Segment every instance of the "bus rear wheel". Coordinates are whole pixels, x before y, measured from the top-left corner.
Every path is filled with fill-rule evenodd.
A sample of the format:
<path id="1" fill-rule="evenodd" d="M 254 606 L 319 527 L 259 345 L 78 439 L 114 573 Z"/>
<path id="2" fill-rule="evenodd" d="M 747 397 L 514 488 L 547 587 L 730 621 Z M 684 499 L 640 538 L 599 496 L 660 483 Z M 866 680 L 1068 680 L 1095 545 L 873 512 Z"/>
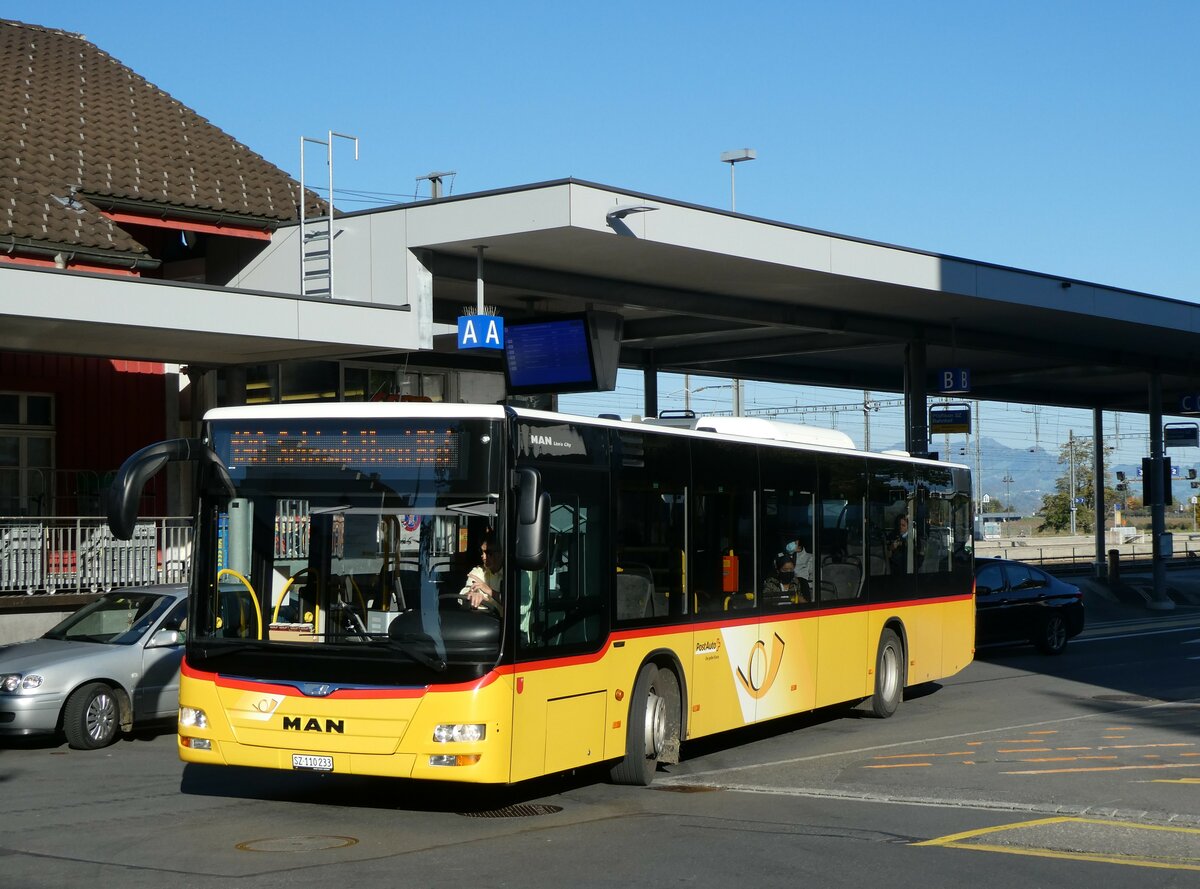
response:
<path id="1" fill-rule="evenodd" d="M 871 713 L 878 718 L 886 718 L 891 716 L 899 706 L 903 693 L 905 675 L 903 647 L 897 634 L 892 629 L 886 629 L 881 633 L 877 655 L 875 671 L 874 693 L 870 699 Z"/>
<path id="2" fill-rule="evenodd" d="M 670 669 L 660 669 L 654 664 L 646 664 L 641 668 L 634 686 L 627 725 L 626 752 L 624 758 L 611 768 L 610 777 L 614 783 L 638 786 L 648 786 L 653 780 L 660 758 L 671 758 L 677 762 L 680 726 L 678 681 Z"/>

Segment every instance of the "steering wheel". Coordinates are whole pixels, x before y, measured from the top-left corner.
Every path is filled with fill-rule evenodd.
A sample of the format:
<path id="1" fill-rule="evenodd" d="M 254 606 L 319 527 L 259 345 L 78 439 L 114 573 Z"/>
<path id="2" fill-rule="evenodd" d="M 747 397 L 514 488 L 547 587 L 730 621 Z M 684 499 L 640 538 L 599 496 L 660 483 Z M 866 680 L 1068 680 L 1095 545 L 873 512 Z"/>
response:
<path id="1" fill-rule="evenodd" d="M 460 593 L 444 593 L 439 595 L 438 600 L 456 600 L 462 608 L 473 611 L 478 610 L 475 606 L 471 606 L 467 596 Z M 502 616 L 502 608 L 495 598 L 490 596 L 485 596 L 481 603 L 494 612 L 494 616 L 498 618 Z"/>

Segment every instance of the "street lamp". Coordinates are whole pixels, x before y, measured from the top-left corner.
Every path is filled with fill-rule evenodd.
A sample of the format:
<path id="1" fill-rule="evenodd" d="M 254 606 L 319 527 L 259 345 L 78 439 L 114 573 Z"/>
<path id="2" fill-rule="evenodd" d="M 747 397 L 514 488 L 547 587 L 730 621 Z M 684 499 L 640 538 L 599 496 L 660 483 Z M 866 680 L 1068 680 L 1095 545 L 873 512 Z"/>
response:
<path id="1" fill-rule="evenodd" d="M 731 180 L 731 211 L 736 211 L 736 202 L 735 175 L 734 170 L 737 163 L 756 159 L 757 155 L 755 150 L 746 148 L 723 152 L 720 157 L 720 161 L 730 164 Z"/>
<path id="2" fill-rule="evenodd" d="M 724 151 L 720 156 L 721 161 L 729 164 L 731 177 L 731 211 L 736 212 L 735 167 L 737 163 L 756 159 L 757 155 L 755 150 L 747 148 Z M 740 417 L 743 413 L 742 382 L 740 378 L 734 380 L 733 414 Z"/>

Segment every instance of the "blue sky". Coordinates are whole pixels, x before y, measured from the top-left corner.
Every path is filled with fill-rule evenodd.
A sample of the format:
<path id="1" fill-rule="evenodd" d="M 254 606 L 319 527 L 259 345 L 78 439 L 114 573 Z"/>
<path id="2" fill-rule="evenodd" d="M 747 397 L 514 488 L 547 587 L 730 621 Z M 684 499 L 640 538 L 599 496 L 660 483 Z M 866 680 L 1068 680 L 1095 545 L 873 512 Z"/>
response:
<path id="1" fill-rule="evenodd" d="M 298 171 L 298 139 L 334 130 L 360 138 L 360 159 L 339 145 L 336 186 L 346 209 L 407 200 L 429 188 L 417 178 L 433 170 L 458 171 L 447 187 L 462 193 L 571 176 L 708 206 L 729 207 L 729 168 L 718 160 L 724 150 L 751 146 L 759 157 L 736 171 L 739 212 L 849 235 L 1193 301 L 1200 298 L 1197 179 L 1200 4 L 1189 2 L 806 2 L 471 2 L 211 2 L 191 4 L 6 0 L 0 16 L 78 32 L 294 176 Z M 861 401 L 861 393 L 782 394 L 766 386 L 758 404 Z M 1090 416 L 1043 412 L 1045 428 L 1090 432 Z M 1029 436 L 1015 407 L 989 410 L 1009 437 Z M 350 204 L 351 191 L 376 194 L 375 202 Z M 309 179 L 324 177 L 324 164 L 309 169 Z M 728 406 L 728 391 L 708 390 Z"/>

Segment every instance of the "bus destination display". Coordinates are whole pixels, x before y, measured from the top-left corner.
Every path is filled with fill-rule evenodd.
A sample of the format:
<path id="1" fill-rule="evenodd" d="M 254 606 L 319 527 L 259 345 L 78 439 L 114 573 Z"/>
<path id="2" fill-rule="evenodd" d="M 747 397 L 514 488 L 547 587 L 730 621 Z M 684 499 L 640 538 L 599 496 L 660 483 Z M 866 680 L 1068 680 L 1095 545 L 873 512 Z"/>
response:
<path id="1" fill-rule="evenodd" d="M 460 458 L 460 432 L 453 430 L 424 428 L 378 431 L 374 429 L 283 429 L 272 431 L 233 428 L 229 433 L 227 468 L 231 470 L 249 467 L 298 467 L 320 465 L 350 465 L 355 466 L 456 468 Z"/>

